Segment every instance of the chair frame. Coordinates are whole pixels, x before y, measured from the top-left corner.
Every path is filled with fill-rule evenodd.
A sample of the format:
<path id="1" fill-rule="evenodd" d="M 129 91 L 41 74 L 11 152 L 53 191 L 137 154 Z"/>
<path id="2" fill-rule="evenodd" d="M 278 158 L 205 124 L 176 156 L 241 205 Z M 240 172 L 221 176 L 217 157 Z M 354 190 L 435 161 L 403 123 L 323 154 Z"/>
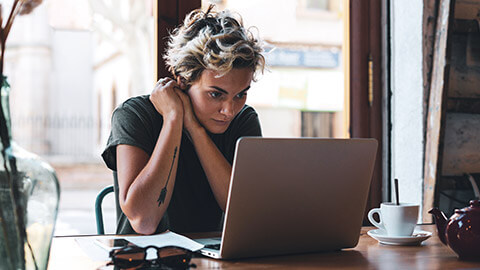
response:
<path id="1" fill-rule="evenodd" d="M 110 193 L 114 192 L 114 187 L 113 185 L 109 185 L 102 189 L 97 196 L 95 202 L 95 213 L 97 230 L 97 234 L 101 235 L 105 234 L 103 218 L 102 203 L 105 196 Z"/>

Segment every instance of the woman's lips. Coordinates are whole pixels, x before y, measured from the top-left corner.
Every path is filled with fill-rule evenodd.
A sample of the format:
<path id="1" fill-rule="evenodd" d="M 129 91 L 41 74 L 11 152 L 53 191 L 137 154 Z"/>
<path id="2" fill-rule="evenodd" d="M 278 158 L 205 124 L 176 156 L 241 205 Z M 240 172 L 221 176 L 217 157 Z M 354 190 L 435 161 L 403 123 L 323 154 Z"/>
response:
<path id="1" fill-rule="evenodd" d="M 230 122 L 230 120 L 219 120 L 213 119 L 214 122 L 219 125 L 228 125 Z"/>

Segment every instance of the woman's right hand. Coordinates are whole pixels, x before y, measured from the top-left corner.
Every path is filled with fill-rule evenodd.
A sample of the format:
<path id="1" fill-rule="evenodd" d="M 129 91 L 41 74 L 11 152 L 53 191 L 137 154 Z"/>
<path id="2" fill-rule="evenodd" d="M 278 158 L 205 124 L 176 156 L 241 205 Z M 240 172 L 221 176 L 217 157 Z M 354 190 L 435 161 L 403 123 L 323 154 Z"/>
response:
<path id="1" fill-rule="evenodd" d="M 183 105 L 181 100 L 177 93 L 175 92 L 175 88 L 180 88 L 176 81 L 170 78 L 166 77 L 159 80 L 156 84 L 149 98 L 158 112 L 165 118 L 178 117 L 183 118 Z"/>

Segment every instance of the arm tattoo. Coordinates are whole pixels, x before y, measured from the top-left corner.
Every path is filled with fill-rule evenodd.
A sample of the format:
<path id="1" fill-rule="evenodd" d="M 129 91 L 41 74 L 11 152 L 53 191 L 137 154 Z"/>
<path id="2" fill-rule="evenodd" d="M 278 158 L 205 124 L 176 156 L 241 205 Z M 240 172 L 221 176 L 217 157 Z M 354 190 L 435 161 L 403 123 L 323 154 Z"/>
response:
<path id="1" fill-rule="evenodd" d="M 179 147 L 175 147 L 174 151 L 174 155 L 172 161 L 172 162 L 168 176 L 167 181 L 165 185 L 162 189 L 158 199 L 157 198 L 158 206 L 159 206 L 163 203 L 164 203 L 166 196 L 167 190 L 167 186 L 170 178 L 171 172 L 173 167 L 177 152 L 177 148 Z"/>

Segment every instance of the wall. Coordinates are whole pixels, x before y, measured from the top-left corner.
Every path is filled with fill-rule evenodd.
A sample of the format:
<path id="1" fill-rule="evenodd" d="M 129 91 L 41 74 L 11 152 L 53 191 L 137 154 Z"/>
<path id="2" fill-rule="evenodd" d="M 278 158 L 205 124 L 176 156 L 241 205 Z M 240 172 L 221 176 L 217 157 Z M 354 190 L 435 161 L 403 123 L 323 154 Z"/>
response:
<path id="1" fill-rule="evenodd" d="M 95 92 L 93 90 L 93 43 L 91 30 L 68 30 L 54 29 L 53 36 L 52 57 L 53 61 L 52 78 L 52 88 L 49 94 L 49 123 L 47 123 L 49 144 L 50 146 L 49 155 L 68 157 L 74 157 L 89 160 L 93 157 L 99 157 L 95 154 L 95 139 L 97 124 L 94 113 L 96 108 Z"/>
<path id="2" fill-rule="evenodd" d="M 14 140 L 22 147 L 29 151 L 39 154 L 47 152 L 49 148 L 48 140 L 45 128 L 43 124 L 48 114 L 48 96 L 45 94 L 51 86 L 51 80 L 50 73 L 52 69 L 52 33 L 47 23 L 48 17 L 47 9 L 45 5 L 40 5 L 31 13 L 25 16 L 17 16 L 8 37 L 6 46 L 4 71 L 11 86 L 10 101 L 12 124 L 12 135 Z"/>
<path id="3" fill-rule="evenodd" d="M 400 201 L 422 204 L 424 147 L 423 100 L 422 51 L 422 33 L 423 1 L 413 0 L 405 1 L 391 1 L 391 70 L 392 112 L 391 116 L 392 128 L 392 178 L 399 178 L 399 185 Z M 389 186 L 385 182 L 383 186 Z M 386 181 L 392 181 L 392 179 L 387 179 Z M 391 194 L 395 194 L 393 189 Z"/>

